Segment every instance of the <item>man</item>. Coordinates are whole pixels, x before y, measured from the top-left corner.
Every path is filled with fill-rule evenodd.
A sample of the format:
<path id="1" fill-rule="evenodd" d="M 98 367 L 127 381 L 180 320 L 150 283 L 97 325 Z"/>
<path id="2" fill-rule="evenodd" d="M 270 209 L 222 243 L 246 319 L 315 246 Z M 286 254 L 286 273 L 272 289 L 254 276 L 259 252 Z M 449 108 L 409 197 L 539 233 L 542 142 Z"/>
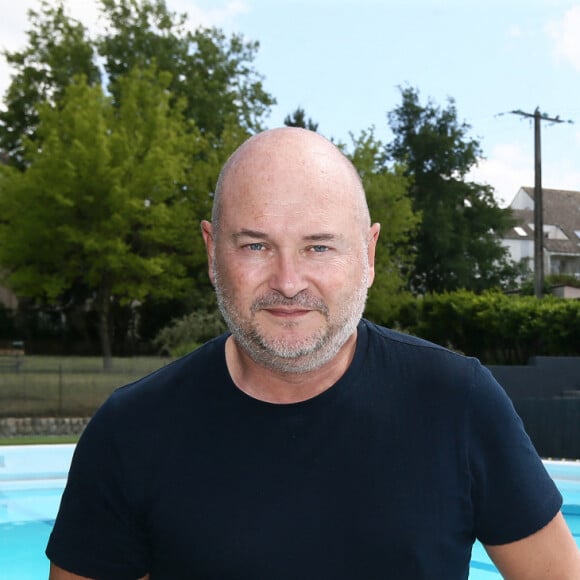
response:
<path id="1" fill-rule="evenodd" d="M 51 578 L 272 580 L 467 579 L 472 543 L 479 537 L 506 578 L 519 580 L 580 579 L 580 555 L 560 513 L 561 498 L 544 469 L 502 389 L 479 363 L 418 339 L 402 335 L 361 320 L 368 287 L 372 284 L 379 225 L 371 223 L 360 179 L 350 162 L 329 142 L 317 134 L 299 129 L 284 128 L 261 133 L 243 144 L 224 167 L 216 190 L 212 222 L 202 222 L 211 279 L 231 335 L 219 337 L 182 359 L 133 384 L 118 390 L 95 415 L 79 443 L 47 553 L 52 562 Z"/>

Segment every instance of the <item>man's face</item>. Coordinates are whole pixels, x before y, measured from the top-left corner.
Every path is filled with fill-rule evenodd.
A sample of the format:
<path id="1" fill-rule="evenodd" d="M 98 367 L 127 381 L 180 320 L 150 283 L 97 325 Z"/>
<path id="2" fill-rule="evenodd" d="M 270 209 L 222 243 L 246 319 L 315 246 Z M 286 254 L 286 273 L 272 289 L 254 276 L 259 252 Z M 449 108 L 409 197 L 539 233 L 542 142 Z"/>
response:
<path id="1" fill-rule="evenodd" d="M 224 187 L 219 230 L 214 239 L 206 239 L 219 307 L 238 345 L 256 362 L 269 369 L 284 372 L 305 372 L 319 368 L 334 357 L 355 330 L 364 308 L 368 287 L 372 281 L 375 236 L 364 226 L 356 200 L 354 177 L 343 167 L 337 169 L 321 160 L 309 167 L 289 155 L 281 159 L 274 157 L 233 170 Z"/>

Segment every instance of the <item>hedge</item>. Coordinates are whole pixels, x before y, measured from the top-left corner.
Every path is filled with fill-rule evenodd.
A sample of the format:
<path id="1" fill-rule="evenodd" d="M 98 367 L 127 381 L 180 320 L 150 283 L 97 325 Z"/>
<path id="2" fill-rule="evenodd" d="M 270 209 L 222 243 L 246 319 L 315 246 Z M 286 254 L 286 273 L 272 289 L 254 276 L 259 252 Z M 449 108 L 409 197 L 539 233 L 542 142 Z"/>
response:
<path id="1" fill-rule="evenodd" d="M 540 299 L 530 296 L 506 295 L 498 291 L 475 294 L 465 290 L 441 294 L 431 294 L 416 298 L 409 296 L 399 296 L 394 300 L 388 319 L 379 322 L 448 347 L 471 356 L 476 356 L 486 364 L 526 364 L 531 356 L 545 355 L 558 356 L 580 356 L 580 301 L 548 296 Z"/>

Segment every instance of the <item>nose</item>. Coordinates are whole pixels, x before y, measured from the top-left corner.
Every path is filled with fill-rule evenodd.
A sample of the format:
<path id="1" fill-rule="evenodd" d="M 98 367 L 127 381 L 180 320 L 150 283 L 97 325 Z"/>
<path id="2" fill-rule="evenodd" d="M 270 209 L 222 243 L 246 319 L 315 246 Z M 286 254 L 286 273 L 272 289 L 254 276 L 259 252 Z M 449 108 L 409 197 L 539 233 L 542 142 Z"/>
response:
<path id="1" fill-rule="evenodd" d="M 301 292 L 306 289 L 308 285 L 305 274 L 304 269 L 299 256 L 288 253 L 280 253 L 275 261 L 270 279 L 270 287 L 287 298 L 293 298 Z"/>

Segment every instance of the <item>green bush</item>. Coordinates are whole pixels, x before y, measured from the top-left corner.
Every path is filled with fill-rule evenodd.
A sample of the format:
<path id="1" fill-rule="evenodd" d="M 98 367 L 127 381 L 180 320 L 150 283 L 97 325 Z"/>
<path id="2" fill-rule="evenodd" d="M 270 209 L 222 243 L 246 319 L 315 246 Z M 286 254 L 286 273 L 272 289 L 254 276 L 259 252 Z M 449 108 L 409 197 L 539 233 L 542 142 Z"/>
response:
<path id="1" fill-rule="evenodd" d="M 480 294 L 463 291 L 441 294 L 431 294 L 411 299 L 392 301 L 400 308 L 395 312 L 390 312 L 389 319 L 377 321 L 388 326 L 394 327 L 480 359 L 487 364 L 526 364 L 531 356 L 545 355 L 560 356 L 580 356 L 580 301 L 570 300 L 548 296 L 540 299 L 530 296 L 506 295 L 498 291 L 491 291 Z"/>
<path id="2" fill-rule="evenodd" d="M 179 319 L 173 321 L 172 323 L 161 330 L 154 340 L 154 344 L 161 354 L 168 354 L 174 357 L 182 356 L 193 350 L 208 340 L 223 333 L 227 328 L 218 310 L 213 311 L 195 311 Z"/>

